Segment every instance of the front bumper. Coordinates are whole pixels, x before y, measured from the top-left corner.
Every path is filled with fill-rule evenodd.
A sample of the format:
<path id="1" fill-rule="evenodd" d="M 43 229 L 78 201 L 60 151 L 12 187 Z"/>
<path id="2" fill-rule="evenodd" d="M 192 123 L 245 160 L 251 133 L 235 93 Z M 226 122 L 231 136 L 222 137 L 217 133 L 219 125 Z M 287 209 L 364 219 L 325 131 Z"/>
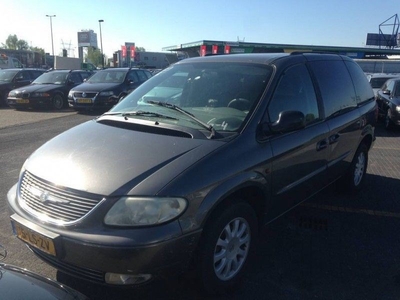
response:
<path id="1" fill-rule="evenodd" d="M 118 103 L 118 100 L 110 98 L 111 97 L 101 97 L 97 96 L 94 98 L 81 99 L 79 98 L 68 98 L 68 103 L 70 108 L 72 108 L 76 110 L 107 110 L 111 108 L 116 104 Z M 85 103 L 79 103 L 79 101 L 84 101 L 82 100 L 88 101 Z"/>
<path id="2" fill-rule="evenodd" d="M 13 223 L 17 223 L 54 242 L 56 256 L 48 254 L 29 242 L 24 241 L 38 257 L 63 272 L 95 283 L 107 284 L 105 279 L 107 273 L 133 275 L 150 274 L 152 278 L 170 276 L 171 272 L 175 274 L 185 271 L 189 266 L 200 237 L 201 231 L 192 232 L 186 235 L 182 235 L 178 220 L 159 226 L 136 229 L 110 228 L 105 227 L 92 232 L 88 229 L 82 230 L 77 229 L 72 226 L 71 228 L 44 224 L 29 219 L 28 215 L 19 207 L 16 201 L 16 185 L 7 194 L 8 204 L 12 214 L 11 219 Z"/>
<path id="3" fill-rule="evenodd" d="M 15 98 L 9 98 L 7 99 L 7 103 L 10 107 L 17 108 L 22 107 L 20 108 L 26 107 L 26 108 L 30 107 L 37 108 L 48 107 L 52 105 L 51 98 L 49 97 L 47 98 L 31 98 L 27 99 Z"/>

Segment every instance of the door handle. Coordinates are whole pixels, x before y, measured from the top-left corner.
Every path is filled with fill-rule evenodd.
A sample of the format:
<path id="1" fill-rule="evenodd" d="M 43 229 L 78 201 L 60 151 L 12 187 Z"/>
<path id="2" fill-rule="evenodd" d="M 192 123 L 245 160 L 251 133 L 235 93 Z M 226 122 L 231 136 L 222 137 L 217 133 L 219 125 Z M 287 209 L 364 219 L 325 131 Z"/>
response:
<path id="1" fill-rule="evenodd" d="M 323 139 L 325 140 L 322 140 L 317 143 L 316 150 L 319 151 L 324 149 L 328 147 L 328 143 L 327 139 Z"/>

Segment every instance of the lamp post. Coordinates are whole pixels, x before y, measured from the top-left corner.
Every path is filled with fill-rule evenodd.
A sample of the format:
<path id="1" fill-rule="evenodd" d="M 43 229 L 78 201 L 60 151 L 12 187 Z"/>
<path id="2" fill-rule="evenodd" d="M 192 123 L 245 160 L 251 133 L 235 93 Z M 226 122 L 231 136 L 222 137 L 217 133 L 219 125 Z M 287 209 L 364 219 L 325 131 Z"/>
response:
<path id="1" fill-rule="evenodd" d="M 45 16 L 50 18 L 51 37 L 52 47 L 52 54 L 54 60 L 54 49 L 53 38 L 52 23 L 52 18 L 57 16 L 55 15 L 47 15 Z"/>
<path id="2" fill-rule="evenodd" d="M 104 68 L 104 56 L 103 51 L 102 38 L 101 23 L 105 21 L 103 20 L 98 20 L 99 24 L 100 32 L 100 36 L 101 50 L 102 64 L 103 70 Z"/>

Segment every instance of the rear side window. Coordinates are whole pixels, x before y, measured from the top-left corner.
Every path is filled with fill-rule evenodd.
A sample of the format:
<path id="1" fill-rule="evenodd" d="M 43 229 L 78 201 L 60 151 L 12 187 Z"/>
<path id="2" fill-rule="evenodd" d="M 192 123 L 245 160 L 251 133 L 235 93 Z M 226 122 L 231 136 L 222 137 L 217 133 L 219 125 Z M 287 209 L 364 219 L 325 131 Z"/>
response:
<path id="1" fill-rule="evenodd" d="M 329 117 L 339 112 L 343 112 L 357 106 L 356 96 L 351 77 L 343 61 L 312 61 L 310 65 L 318 83 L 323 101 L 325 112 L 325 117 Z"/>
<path id="2" fill-rule="evenodd" d="M 362 103 L 370 100 L 374 98 L 374 94 L 370 84 L 367 79 L 361 68 L 356 63 L 348 61 L 349 62 L 345 62 L 346 65 L 350 73 L 354 86 L 357 96 L 357 103 Z M 380 86 L 385 82 L 383 81 L 381 85 Z"/>

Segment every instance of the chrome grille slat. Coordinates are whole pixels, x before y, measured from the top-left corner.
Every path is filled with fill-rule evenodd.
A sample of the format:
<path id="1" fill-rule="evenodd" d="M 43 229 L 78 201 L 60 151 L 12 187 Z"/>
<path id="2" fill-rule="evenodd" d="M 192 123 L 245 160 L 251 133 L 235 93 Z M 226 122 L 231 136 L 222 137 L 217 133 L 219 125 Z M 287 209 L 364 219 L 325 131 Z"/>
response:
<path id="1" fill-rule="evenodd" d="M 79 191 L 69 189 L 54 185 L 38 178 L 26 171 L 23 175 L 19 189 L 19 200 L 24 208 L 30 213 L 38 217 L 45 215 L 48 221 L 57 223 L 65 224 L 72 223 L 82 218 L 90 212 L 104 198 L 101 195 L 85 194 Z"/>

